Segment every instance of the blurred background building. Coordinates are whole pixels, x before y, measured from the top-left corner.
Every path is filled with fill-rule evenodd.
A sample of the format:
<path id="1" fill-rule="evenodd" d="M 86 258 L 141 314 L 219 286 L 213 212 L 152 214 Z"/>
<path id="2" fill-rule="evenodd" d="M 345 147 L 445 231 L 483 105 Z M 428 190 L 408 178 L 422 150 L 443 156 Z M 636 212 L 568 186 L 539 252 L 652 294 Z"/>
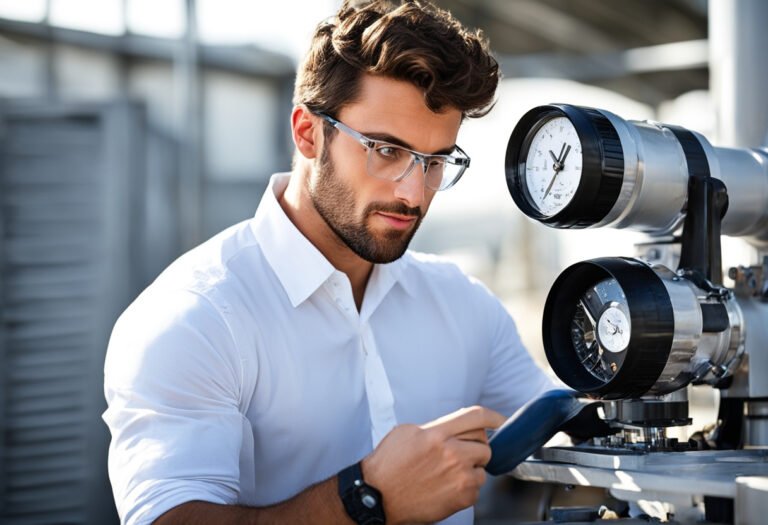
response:
<path id="1" fill-rule="evenodd" d="M 253 215 L 271 173 L 289 170 L 292 151 L 288 120 L 295 70 L 317 22 L 333 14 L 340 0 L 264 2 L 249 0 L 0 0 L 0 522 L 12 524 L 73 523 L 105 524 L 116 520 L 106 473 L 107 430 L 103 424 L 102 365 L 111 326 L 124 307 L 175 257 L 223 228 Z M 631 255 L 637 235 L 611 231 L 559 232 L 531 223 L 515 208 L 506 190 L 503 162 L 507 139 L 519 116 L 535 105 L 562 101 L 608 109 L 627 119 L 651 119 L 680 124 L 703 133 L 716 145 L 724 141 L 719 120 L 731 110 L 719 107 L 712 71 L 732 67 L 736 48 L 711 44 L 716 15 L 734 18 L 746 4 L 754 14 L 756 0 L 587 0 L 437 0 L 467 25 L 485 30 L 505 74 L 496 107 L 487 118 L 465 124 L 458 141 L 473 159 L 472 168 L 457 187 L 439 196 L 414 242 L 415 249 L 443 253 L 488 284 L 509 305 L 525 342 L 541 361 L 540 312 L 546 292 L 559 271 L 570 262 L 600 255 Z"/>

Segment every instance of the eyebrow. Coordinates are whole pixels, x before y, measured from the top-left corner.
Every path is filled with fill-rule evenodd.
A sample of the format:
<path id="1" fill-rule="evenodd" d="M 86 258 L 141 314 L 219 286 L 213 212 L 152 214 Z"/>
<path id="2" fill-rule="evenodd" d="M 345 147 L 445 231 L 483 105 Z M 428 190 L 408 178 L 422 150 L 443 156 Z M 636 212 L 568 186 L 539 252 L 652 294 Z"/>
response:
<path id="1" fill-rule="evenodd" d="M 371 139 L 387 142 L 396 145 L 421 153 L 423 153 L 416 150 L 413 146 L 399 138 L 386 133 L 369 132 L 362 132 L 360 133 Z M 457 149 L 455 144 L 447 148 L 444 148 L 435 152 L 426 155 L 449 155 Z"/>

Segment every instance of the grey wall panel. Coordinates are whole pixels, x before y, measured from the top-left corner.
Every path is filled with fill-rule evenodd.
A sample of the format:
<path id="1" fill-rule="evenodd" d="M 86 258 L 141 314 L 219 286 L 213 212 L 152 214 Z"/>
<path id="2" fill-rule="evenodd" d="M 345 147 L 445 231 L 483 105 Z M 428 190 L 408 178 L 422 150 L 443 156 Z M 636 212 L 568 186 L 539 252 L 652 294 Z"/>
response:
<path id="1" fill-rule="evenodd" d="M 143 241 L 144 120 L 142 107 L 128 103 L 96 105 L 5 104 L 0 107 L 0 363 L 0 423 L 2 430 L 0 465 L 0 522 L 12 524 L 53 523 L 108 523 L 116 521 L 106 470 L 108 434 L 100 418 L 104 405 L 102 390 L 104 354 L 111 326 L 138 288 L 140 266 L 135 261 Z"/>

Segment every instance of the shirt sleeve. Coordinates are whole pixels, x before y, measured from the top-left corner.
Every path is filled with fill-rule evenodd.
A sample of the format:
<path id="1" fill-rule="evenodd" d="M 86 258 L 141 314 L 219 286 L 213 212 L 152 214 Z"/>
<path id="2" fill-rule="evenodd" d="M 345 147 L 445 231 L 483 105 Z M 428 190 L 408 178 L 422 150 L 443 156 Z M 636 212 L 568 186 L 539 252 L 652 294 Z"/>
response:
<path id="1" fill-rule="evenodd" d="M 498 299 L 483 287 L 485 295 L 484 308 L 489 325 L 490 343 L 490 360 L 480 404 L 496 411 L 506 416 L 510 416 L 525 403 L 546 391 L 557 386 L 542 369 L 535 363 L 522 342 L 513 319 Z"/>
<path id="2" fill-rule="evenodd" d="M 108 407 L 103 416 L 112 434 L 108 462 L 109 474 L 121 523 L 130 525 L 151 523 L 163 513 L 185 502 L 196 500 L 225 504 L 236 503 L 239 492 L 239 459 L 243 433 L 243 417 L 240 411 L 241 365 L 231 332 L 224 319 L 206 299 L 192 292 L 175 292 L 159 298 L 141 297 L 121 316 L 112 333 L 105 363 L 105 391 Z"/>

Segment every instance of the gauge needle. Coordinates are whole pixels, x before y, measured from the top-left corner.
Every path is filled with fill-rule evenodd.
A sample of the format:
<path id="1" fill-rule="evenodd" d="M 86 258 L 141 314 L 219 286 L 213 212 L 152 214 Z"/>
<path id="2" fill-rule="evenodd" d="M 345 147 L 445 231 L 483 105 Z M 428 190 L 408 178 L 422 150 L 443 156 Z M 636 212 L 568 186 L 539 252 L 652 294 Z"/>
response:
<path id="1" fill-rule="evenodd" d="M 546 198 L 550 192 L 553 186 L 557 176 L 559 172 L 563 169 L 564 165 L 564 161 L 568 154 L 572 146 L 568 145 L 566 150 L 566 144 L 564 142 L 560 152 L 560 156 L 556 158 L 553 152 L 550 150 L 548 151 L 555 162 L 553 166 L 554 174 L 546 190 L 542 200 Z"/>
<path id="2" fill-rule="evenodd" d="M 543 197 L 542 196 L 542 201 L 547 197 L 551 190 L 556 179 L 557 175 L 560 171 L 556 170 L 547 188 Z"/>
<path id="3" fill-rule="evenodd" d="M 549 150 L 549 154 L 550 154 L 552 158 L 555 163 L 555 165 L 557 165 L 559 164 L 559 160 L 558 159 L 555 155 L 552 150 Z"/>

